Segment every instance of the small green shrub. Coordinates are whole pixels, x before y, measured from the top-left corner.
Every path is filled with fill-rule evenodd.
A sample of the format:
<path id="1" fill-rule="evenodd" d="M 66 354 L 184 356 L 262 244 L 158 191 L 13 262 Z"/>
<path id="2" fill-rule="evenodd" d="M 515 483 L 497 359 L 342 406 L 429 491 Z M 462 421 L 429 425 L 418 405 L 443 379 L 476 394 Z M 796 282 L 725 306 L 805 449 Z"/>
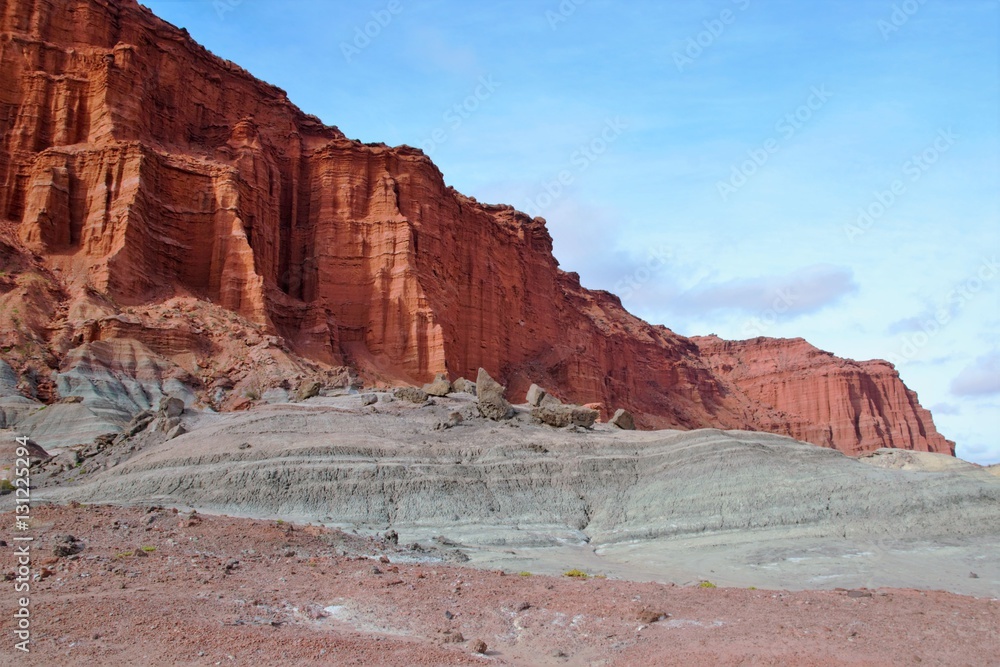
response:
<path id="1" fill-rule="evenodd" d="M 5 478 L 5 479 L 0 480 L 0 495 L 5 495 L 14 491 L 15 488 L 11 481 Z"/>
<path id="2" fill-rule="evenodd" d="M 530 577 L 534 575 L 530 572 L 526 571 L 521 571 L 518 576 L 526 577 Z"/>
<path id="3" fill-rule="evenodd" d="M 590 576 L 587 573 L 578 569 L 572 569 L 562 573 L 567 577 L 586 579 Z"/>
<path id="4" fill-rule="evenodd" d="M 151 545 L 141 546 L 141 550 L 147 553 L 151 553 L 156 551 L 156 547 Z"/>
<path id="5" fill-rule="evenodd" d="M 717 586 L 713 583 L 709 581 L 702 581 L 699 585 L 699 587 L 704 588 L 716 588 Z"/>

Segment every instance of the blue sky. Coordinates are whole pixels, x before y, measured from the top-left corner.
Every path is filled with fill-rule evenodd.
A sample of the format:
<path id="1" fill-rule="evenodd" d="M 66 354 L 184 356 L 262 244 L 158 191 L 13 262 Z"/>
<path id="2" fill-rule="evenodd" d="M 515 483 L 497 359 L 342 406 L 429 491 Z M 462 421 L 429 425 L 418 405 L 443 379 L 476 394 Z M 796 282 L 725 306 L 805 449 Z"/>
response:
<path id="1" fill-rule="evenodd" d="M 145 4 L 213 51 L 286 90 L 297 105 L 356 139 L 419 146 L 431 155 L 450 185 L 485 202 L 510 204 L 547 220 L 562 267 L 579 273 L 585 286 L 618 292 L 629 311 L 686 335 L 802 337 L 842 357 L 891 359 L 963 458 L 982 463 L 1000 462 L 1000 12 L 996 0 L 725 0 L 613 3 L 600 0 L 521 2 L 270 0 L 145 0 Z"/>

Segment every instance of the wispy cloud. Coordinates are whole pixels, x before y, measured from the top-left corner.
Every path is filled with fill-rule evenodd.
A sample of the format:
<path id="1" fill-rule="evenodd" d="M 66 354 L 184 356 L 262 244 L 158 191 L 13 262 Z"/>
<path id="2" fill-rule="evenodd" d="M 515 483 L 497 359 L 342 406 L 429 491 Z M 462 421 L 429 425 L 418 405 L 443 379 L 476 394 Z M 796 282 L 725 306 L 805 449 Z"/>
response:
<path id="1" fill-rule="evenodd" d="M 973 362 L 967 366 L 952 380 L 950 388 L 952 393 L 958 396 L 980 396 L 1000 393 L 1000 350 L 994 350 L 989 353 L 979 357 Z"/>
<path id="2" fill-rule="evenodd" d="M 752 314 L 774 308 L 776 302 L 781 303 L 783 315 L 787 318 L 795 317 L 814 312 L 836 303 L 846 296 L 859 291 L 851 269 L 827 264 L 820 264 L 803 268 L 787 274 L 735 279 L 718 283 L 704 282 L 679 294 L 670 307 L 680 312 L 701 313 L 716 311 L 734 311 Z"/>

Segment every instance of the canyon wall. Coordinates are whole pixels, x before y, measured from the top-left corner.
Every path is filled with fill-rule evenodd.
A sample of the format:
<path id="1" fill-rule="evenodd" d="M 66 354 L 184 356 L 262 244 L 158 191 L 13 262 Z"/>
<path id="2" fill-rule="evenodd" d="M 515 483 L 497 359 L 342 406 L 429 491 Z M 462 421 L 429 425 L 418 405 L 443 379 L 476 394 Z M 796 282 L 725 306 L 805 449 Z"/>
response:
<path id="1" fill-rule="evenodd" d="M 632 409 L 643 427 L 722 427 L 778 432 L 852 453 L 890 446 L 949 452 L 953 450 L 889 365 L 879 362 L 860 364 L 828 357 L 820 365 L 799 341 L 736 343 L 690 340 L 631 316 L 614 295 L 582 289 L 577 275 L 559 270 L 545 222 L 505 206 L 483 205 L 447 186 L 438 168 L 418 149 L 355 142 L 296 108 L 283 92 L 212 54 L 132 0 L 3 0 L 0 6 L 0 217 L 17 232 L 7 247 L 32 257 L 49 285 L 53 323 L 34 326 L 33 339 L 44 353 L 8 359 L 21 370 L 41 359 L 54 371 L 75 345 L 118 335 L 144 340 L 142 330 L 100 325 L 91 336 L 57 334 L 79 329 L 81 303 L 99 303 L 105 321 L 123 309 L 148 307 L 179 298 L 212 303 L 287 345 L 289 353 L 326 366 L 351 364 L 370 382 L 424 382 L 438 372 L 473 378 L 480 365 L 507 383 L 516 400 L 535 381 L 565 399 Z M 761 362 L 769 346 L 781 350 L 786 363 L 769 371 Z M 168 353 L 194 371 L 183 343 L 174 343 Z M 24 285 L 1 281 L 8 299 Z"/>

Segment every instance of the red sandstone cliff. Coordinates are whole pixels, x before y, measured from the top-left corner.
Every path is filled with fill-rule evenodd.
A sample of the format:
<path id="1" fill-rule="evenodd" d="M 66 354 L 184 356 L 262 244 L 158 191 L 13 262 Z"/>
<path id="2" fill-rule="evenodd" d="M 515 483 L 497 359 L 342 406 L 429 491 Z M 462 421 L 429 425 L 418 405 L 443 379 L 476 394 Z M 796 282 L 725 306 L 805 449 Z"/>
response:
<path id="1" fill-rule="evenodd" d="M 856 454 L 870 450 L 871 442 L 882 442 L 884 446 L 954 454 L 953 445 L 934 430 L 930 413 L 920 406 L 915 393 L 905 387 L 891 364 L 881 360 L 858 362 L 838 358 L 813 346 L 801 339 L 782 339 L 760 338 L 743 341 L 726 341 L 714 336 L 693 338 L 704 358 L 718 374 L 727 379 L 758 404 L 780 410 L 791 417 L 788 432 L 798 439 Z"/>
<path id="2" fill-rule="evenodd" d="M 888 365 L 830 359 L 821 369 L 839 379 L 818 381 L 811 352 L 794 343 L 772 341 L 788 361 L 772 372 L 789 389 L 771 395 L 753 373 L 725 370 L 744 352 L 755 369 L 759 343 L 721 347 L 692 341 L 628 315 L 614 295 L 582 289 L 576 275 L 559 271 L 545 223 L 504 206 L 485 206 L 446 187 L 440 172 L 420 150 L 354 142 L 291 105 L 284 92 L 215 57 L 132 0 L 3 0 L 0 4 L 0 216 L 16 235 L 3 246 L 34 282 L 7 277 L 0 306 L 31 298 L 42 314 L 7 331 L 7 359 L 21 371 L 41 361 L 54 369 L 76 345 L 117 337 L 135 338 L 210 384 L 226 342 L 195 333 L 224 321 L 220 314 L 195 322 L 196 302 L 209 302 L 241 316 L 240 335 L 276 334 L 289 366 L 353 364 L 369 379 L 422 382 L 439 372 L 472 378 L 480 365 L 507 381 L 516 396 L 534 380 L 569 399 L 631 408 L 644 426 L 717 427 L 776 431 L 850 452 L 893 446 L 948 452 L 951 447 Z M 188 318 L 181 328 L 161 306 L 173 297 L 187 300 L 174 314 Z M 230 353 L 227 374 L 248 358 Z"/>

